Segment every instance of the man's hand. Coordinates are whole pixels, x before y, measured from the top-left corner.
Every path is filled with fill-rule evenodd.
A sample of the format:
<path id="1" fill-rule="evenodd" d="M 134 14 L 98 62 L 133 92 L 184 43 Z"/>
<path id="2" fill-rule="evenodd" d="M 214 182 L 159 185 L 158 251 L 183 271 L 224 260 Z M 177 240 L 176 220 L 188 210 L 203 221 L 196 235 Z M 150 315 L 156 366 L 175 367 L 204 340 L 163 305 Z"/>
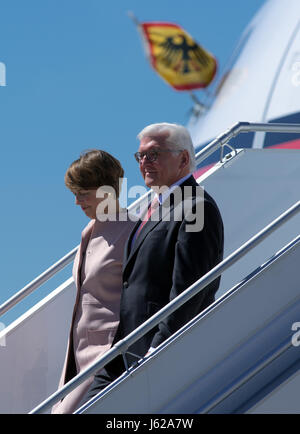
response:
<path id="1" fill-rule="evenodd" d="M 148 351 L 145 355 L 144 357 L 146 357 L 150 355 L 155 349 L 154 347 L 150 347 Z"/>

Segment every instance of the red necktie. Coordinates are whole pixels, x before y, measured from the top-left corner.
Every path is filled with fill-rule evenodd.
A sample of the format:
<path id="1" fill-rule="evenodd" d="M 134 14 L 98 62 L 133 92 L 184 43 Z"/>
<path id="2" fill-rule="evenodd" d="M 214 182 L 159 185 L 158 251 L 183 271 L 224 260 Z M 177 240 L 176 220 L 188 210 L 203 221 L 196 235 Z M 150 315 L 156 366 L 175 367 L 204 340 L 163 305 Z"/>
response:
<path id="1" fill-rule="evenodd" d="M 146 223 L 150 218 L 154 211 L 158 208 L 159 204 L 159 202 L 157 198 L 154 198 L 154 199 L 149 207 L 147 212 L 142 221 L 136 233 L 136 237 L 135 238 L 138 236 L 141 230 Z"/>

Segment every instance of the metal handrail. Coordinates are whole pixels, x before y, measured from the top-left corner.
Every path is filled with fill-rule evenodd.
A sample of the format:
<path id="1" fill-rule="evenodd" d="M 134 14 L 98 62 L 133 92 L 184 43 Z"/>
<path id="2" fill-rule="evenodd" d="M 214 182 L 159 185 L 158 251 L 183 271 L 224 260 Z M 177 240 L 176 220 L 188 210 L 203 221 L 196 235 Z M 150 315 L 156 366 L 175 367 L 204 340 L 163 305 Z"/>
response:
<path id="1" fill-rule="evenodd" d="M 57 273 L 69 264 L 74 258 L 79 246 L 77 246 L 71 251 L 57 262 L 50 267 L 44 272 L 27 285 L 17 293 L 10 298 L 0 306 L 0 316 L 5 313 L 13 307 L 19 302 L 23 300 L 26 296 L 30 295 L 33 291 L 37 289 Z"/>
<path id="2" fill-rule="evenodd" d="M 207 146 L 197 153 L 196 157 L 196 161 L 197 165 L 204 161 L 205 159 L 220 148 L 227 144 L 231 139 L 241 133 L 254 132 L 286 133 L 300 133 L 300 124 L 290 124 L 278 123 L 274 124 L 268 123 L 260 123 L 238 122 L 230 128 L 223 133 L 218 136 L 211 142 Z"/>
<path id="3" fill-rule="evenodd" d="M 300 133 L 300 124 L 288 124 L 280 123 L 276 124 L 264 123 L 259 123 L 239 122 L 218 136 L 204 148 L 196 154 L 196 162 L 197 166 L 217 150 L 224 147 L 229 140 L 241 133 L 249 132 L 294 133 Z M 75 256 L 79 246 L 77 246 L 70 252 L 31 282 L 0 306 L 0 316 L 6 312 L 52 277 L 71 262 Z M 142 202 L 143 202 L 150 193 L 150 191 L 142 196 L 127 208 L 130 211 L 138 206 Z"/>
<path id="4" fill-rule="evenodd" d="M 131 345 L 132 345 L 165 318 L 176 310 L 191 298 L 203 289 L 248 252 L 261 242 L 284 223 L 300 211 L 300 200 L 274 220 L 268 225 L 231 254 L 225 259 L 196 282 L 138 327 L 122 340 L 118 342 L 109 350 L 83 371 L 31 411 L 31 414 L 42 413 L 68 394 L 84 381 L 103 367 L 117 356 L 125 353 Z"/>

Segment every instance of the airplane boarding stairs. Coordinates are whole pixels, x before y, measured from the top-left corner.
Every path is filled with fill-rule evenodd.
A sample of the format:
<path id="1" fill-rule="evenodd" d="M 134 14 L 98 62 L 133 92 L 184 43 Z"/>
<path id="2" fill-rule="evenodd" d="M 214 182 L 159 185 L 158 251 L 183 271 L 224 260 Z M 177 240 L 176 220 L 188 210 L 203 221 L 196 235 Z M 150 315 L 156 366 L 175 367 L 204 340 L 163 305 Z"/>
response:
<path id="1" fill-rule="evenodd" d="M 300 221 L 299 202 L 292 215 L 266 237 L 257 236 L 258 243 L 236 262 L 230 260 L 222 272 L 221 284 L 215 303 L 159 347 L 151 356 L 140 362 L 138 367 L 125 374 L 89 405 L 78 412 L 127 413 L 266 412 L 300 412 L 300 405 L 297 396 L 300 380 L 300 349 L 297 345 L 297 325 L 300 321 L 300 286 L 299 282 L 300 244 L 299 233 Z M 0 413 L 27 413 L 36 408 L 36 412 L 48 411 L 52 400 L 47 398 L 55 393 L 63 363 L 75 294 L 74 281 L 70 278 L 19 318 L 0 332 L 0 356 L 1 360 L 0 383 Z M 299 200 L 300 172 L 299 150 L 239 149 L 229 154 L 198 180 L 215 199 L 221 211 L 225 229 L 225 261 L 245 243 Z M 211 149 L 225 144 L 233 129 L 212 142 Z M 8 308 L 1 305 L 0 314 Z M 45 400 L 48 405 L 38 405 Z M 254 124 L 257 129 L 262 124 Z"/>
<path id="2" fill-rule="evenodd" d="M 170 414 L 183 413 L 228 413 L 252 411 L 289 412 L 299 412 L 300 348 L 293 347 L 291 325 L 299 320 L 300 302 L 299 281 L 296 277 L 300 258 L 300 236 L 298 238 L 242 283 L 231 290 L 171 338 L 154 354 L 145 360 L 138 368 L 127 374 L 105 393 L 105 391 L 82 408 L 78 413 L 166 413 Z M 283 390 L 297 375 L 297 384 L 293 385 L 292 393 Z M 290 285 L 286 285 L 287 276 L 295 276 Z M 278 399 L 273 398 L 277 389 L 280 393 Z"/>

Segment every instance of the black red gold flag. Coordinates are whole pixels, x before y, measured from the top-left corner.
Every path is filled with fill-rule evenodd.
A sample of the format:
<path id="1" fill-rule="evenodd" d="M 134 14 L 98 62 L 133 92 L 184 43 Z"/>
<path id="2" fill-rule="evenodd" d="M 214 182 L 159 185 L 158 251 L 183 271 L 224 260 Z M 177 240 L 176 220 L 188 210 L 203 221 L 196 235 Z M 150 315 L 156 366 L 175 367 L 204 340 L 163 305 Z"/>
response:
<path id="1" fill-rule="evenodd" d="M 139 23 L 139 27 L 142 33 L 146 51 L 151 64 L 158 74 L 174 88 L 180 91 L 190 90 L 204 88 L 212 81 L 216 73 L 217 67 L 217 62 L 213 55 L 204 49 L 184 30 L 179 26 L 175 24 L 164 22 L 148 22 L 146 23 Z"/>

